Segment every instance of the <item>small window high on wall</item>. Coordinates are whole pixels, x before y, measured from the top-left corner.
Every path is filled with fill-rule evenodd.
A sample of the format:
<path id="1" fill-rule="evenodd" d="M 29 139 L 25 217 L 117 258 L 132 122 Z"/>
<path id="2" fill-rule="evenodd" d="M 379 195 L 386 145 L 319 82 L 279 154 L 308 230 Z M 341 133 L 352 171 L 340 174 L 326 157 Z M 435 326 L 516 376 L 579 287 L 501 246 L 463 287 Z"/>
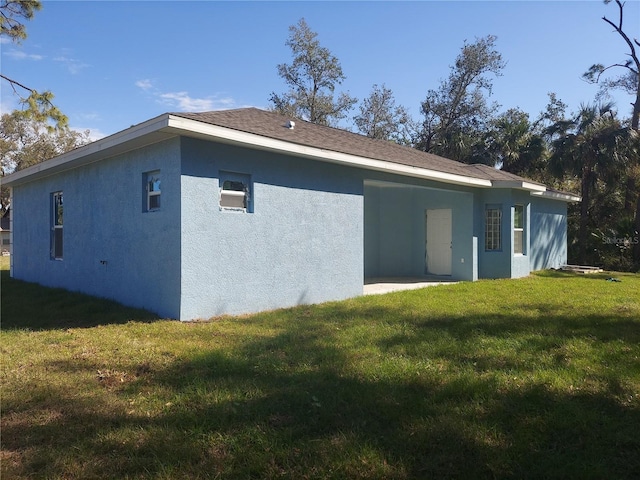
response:
<path id="1" fill-rule="evenodd" d="M 59 191 L 51 194 L 51 259 L 63 260 L 63 192 Z"/>
<path id="2" fill-rule="evenodd" d="M 251 184 L 251 180 L 249 175 L 229 172 L 220 172 L 220 188 L 219 205 L 221 210 L 225 211 L 252 212 Z"/>

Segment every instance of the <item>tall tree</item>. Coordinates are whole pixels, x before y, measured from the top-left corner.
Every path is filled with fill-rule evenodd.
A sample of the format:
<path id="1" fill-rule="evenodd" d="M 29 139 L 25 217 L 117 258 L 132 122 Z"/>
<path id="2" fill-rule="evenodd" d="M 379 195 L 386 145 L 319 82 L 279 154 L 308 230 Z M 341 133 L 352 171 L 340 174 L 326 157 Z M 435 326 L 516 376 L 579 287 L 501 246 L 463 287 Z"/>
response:
<path id="1" fill-rule="evenodd" d="M 544 167 L 545 143 L 541 135 L 535 133 L 534 127 L 530 121 L 528 114 L 518 109 L 511 109 L 492 120 L 490 133 L 488 137 L 488 150 L 492 155 L 495 166 L 512 173 L 541 181 L 541 171 Z"/>
<path id="2" fill-rule="evenodd" d="M 424 117 L 417 146 L 421 150 L 441 154 L 463 161 L 468 160 L 464 155 L 472 155 L 473 143 L 482 135 L 497 109 L 499 105 L 489 103 L 488 98 L 491 94 L 493 83 L 490 75 L 500 76 L 505 64 L 495 46 L 497 37 L 490 35 L 469 44 L 465 43 L 453 66 L 450 67 L 449 77 L 441 83 L 437 90 L 429 90 L 425 99 L 421 105 L 421 111 Z"/>
<path id="3" fill-rule="evenodd" d="M 56 128 L 65 128 L 68 124 L 68 118 L 52 103 L 54 96 L 50 91 L 39 92 L 8 76 L 0 73 L 0 78 L 8 83 L 19 98 L 24 107 L 22 115 L 29 117 L 37 121 L 52 121 Z M 8 37 L 11 41 L 18 43 L 27 38 L 26 27 L 24 22 L 32 19 L 36 11 L 40 10 L 42 6 L 40 0 L 0 0 L 0 37 Z"/>
<path id="4" fill-rule="evenodd" d="M 566 120 L 566 111 L 568 107 L 562 100 L 558 98 L 556 93 L 552 92 L 548 92 L 548 103 L 544 111 L 540 112 L 538 116 L 533 123 L 532 127 L 535 132 L 540 134 L 544 134 L 550 126 Z"/>
<path id="5" fill-rule="evenodd" d="M 601 88 L 605 91 L 612 89 L 621 89 L 630 94 L 635 96 L 632 115 L 631 126 L 634 130 L 638 130 L 640 121 L 640 59 L 636 50 L 636 46 L 640 48 L 640 42 L 636 39 L 631 39 L 627 33 L 623 30 L 624 8 L 624 4 L 619 0 L 614 0 L 618 7 L 618 19 L 616 23 L 604 16 L 603 20 L 612 27 L 625 42 L 629 50 L 627 54 L 629 57 L 625 62 L 612 64 L 605 67 L 603 64 L 593 64 L 583 76 L 588 81 L 601 84 Z M 611 78 L 603 78 L 603 74 L 607 71 L 614 68 L 622 68 L 626 71 L 617 77 Z M 612 0 L 605 0 L 606 5 Z"/>
<path id="6" fill-rule="evenodd" d="M 594 220 L 590 215 L 593 204 L 593 194 L 599 184 L 610 185 L 621 179 L 629 162 L 629 153 L 628 144 L 630 132 L 616 116 L 612 104 L 600 105 L 584 105 L 570 123 L 562 121 L 549 128 L 558 132 L 552 145 L 553 151 L 550 160 L 550 166 L 558 176 L 574 175 L 580 183 L 582 200 L 580 204 L 578 236 L 578 261 L 586 264 L 589 229 L 589 221 Z"/>
<path id="7" fill-rule="evenodd" d="M 279 75 L 289 87 L 289 91 L 280 95 L 272 92 L 270 99 L 275 111 L 315 123 L 326 125 L 331 125 L 346 117 L 347 113 L 358 100 L 342 92 L 336 99 L 335 94 L 336 86 L 342 83 L 345 78 L 339 60 L 326 48 L 321 46 L 317 38 L 318 34 L 310 29 L 303 17 L 297 24 L 289 27 L 289 36 L 285 44 L 292 50 L 293 60 L 291 64 L 279 64 L 277 67 Z"/>
<path id="8" fill-rule="evenodd" d="M 13 172 L 21 170 L 49 159 L 83 145 L 89 143 L 88 131 L 82 133 L 72 130 L 67 127 L 51 129 L 46 121 L 25 117 L 21 111 L 15 111 L 9 114 L 5 114 L 0 117 L 0 152 L 1 168 L 0 175 L 4 176 Z M 1 209 L 3 214 L 8 206 L 8 190 L 3 187 L 1 195 Z"/>
<path id="9" fill-rule="evenodd" d="M 624 12 L 624 3 L 619 0 L 615 0 L 618 10 L 618 21 L 612 21 L 603 15 L 603 20 L 612 27 L 625 43 L 628 49 L 627 60 L 623 62 L 610 64 L 606 67 L 602 64 L 595 64 L 582 76 L 589 81 L 601 84 L 601 93 L 614 89 L 620 89 L 635 97 L 633 104 L 631 123 L 631 128 L 637 132 L 640 128 L 640 58 L 635 47 L 640 47 L 640 43 L 637 38 L 632 39 L 623 28 Z M 625 208 L 629 209 L 635 202 L 635 217 L 634 228 L 636 235 L 640 235 L 640 190 L 635 176 L 630 175 L 627 180 Z M 609 69 L 622 68 L 624 73 L 612 78 L 604 78 L 603 76 Z M 634 261 L 640 265 L 640 243 L 634 246 Z M 640 168 L 640 158 L 636 158 L 635 169 Z M 611 0 L 605 0 L 605 4 L 611 3 Z"/>
<path id="10" fill-rule="evenodd" d="M 385 140 L 391 140 L 397 143 L 407 145 L 411 143 L 412 129 L 413 123 L 406 108 L 396 104 L 392 91 L 384 85 L 380 86 L 374 84 L 371 92 L 368 98 L 364 99 L 359 108 L 361 113 L 353 118 L 359 132 L 371 138 Z"/>

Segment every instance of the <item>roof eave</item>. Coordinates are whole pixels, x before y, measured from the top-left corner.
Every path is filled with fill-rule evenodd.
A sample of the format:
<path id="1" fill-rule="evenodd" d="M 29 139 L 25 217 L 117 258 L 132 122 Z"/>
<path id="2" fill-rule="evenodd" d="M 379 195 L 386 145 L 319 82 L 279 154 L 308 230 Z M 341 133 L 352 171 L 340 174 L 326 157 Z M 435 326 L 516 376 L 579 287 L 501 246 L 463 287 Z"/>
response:
<path id="1" fill-rule="evenodd" d="M 487 188 L 492 186 L 490 180 L 453 174 L 439 171 L 360 156 L 299 144 L 207 123 L 172 115 L 170 115 L 167 131 L 186 136 L 209 139 L 214 138 L 220 142 L 246 146 L 263 150 L 286 153 L 290 155 L 349 166 L 392 173 L 454 184 Z"/>
<path id="2" fill-rule="evenodd" d="M 493 180 L 491 185 L 497 188 L 505 188 L 523 190 L 533 192 L 539 192 L 541 193 L 547 191 L 547 188 L 543 185 L 531 182 L 527 182 L 526 180 Z"/>
<path id="3" fill-rule="evenodd" d="M 525 190 L 533 193 L 544 193 L 547 188 L 543 185 L 515 180 L 493 180 L 451 173 L 334 151 L 286 141 L 190 119 L 170 114 L 164 114 L 107 137 L 54 158 L 2 178 L 4 185 L 10 187 L 94 162 L 179 135 L 208 139 L 270 151 L 286 153 L 290 155 L 355 167 L 459 185 L 483 188 L 508 188 Z M 562 199 L 566 201 L 580 201 L 573 197 L 546 195 L 550 198 Z"/>
<path id="4" fill-rule="evenodd" d="M 163 140 L 171 136 L 162 130 L 167 126 L 169 117 L 166 113 L 112 135 L 75 149 L 46 161 L 8 175 L 2 179 L 2 184 L 9 187 L 17 185 L 91 163 L 153 143 Z"/>
<path id="5" fill-rule="evenodd" d="M 545 198 L 562 201 L 569 203 L 576 203 L 582 201 L 582 197 L 571 193 L 554 191 L 550 190 L 547 190 L 543 192 L 531 192 L 532 197 L 533 196 Z"/>

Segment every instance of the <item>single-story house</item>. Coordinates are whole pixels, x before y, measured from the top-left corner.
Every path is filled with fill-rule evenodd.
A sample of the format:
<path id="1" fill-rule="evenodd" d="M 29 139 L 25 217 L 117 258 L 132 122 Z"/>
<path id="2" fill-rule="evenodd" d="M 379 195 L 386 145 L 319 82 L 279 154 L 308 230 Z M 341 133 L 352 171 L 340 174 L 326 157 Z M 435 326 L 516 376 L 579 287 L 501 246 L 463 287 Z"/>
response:
<path id="1" fill-rule="evenodd" d="M 469 281 L 481 278 L 513 278 L 566 263 L 567 203 L 581 200 L 577 196 L 547 189 L 544 185 L 483 165 L 468 165 L 392 143 L 251 108 L 199 113 L 168 113 L 4 178 L 12 193 L 11 205 L 13 213 L 11 275 L 15 278 L 114 299 L 124 304 L 148 309 L 165 317 L 186 320 L 349 298 L 363 294 L 364 279 L 380 277 L 422 277 Z"/>

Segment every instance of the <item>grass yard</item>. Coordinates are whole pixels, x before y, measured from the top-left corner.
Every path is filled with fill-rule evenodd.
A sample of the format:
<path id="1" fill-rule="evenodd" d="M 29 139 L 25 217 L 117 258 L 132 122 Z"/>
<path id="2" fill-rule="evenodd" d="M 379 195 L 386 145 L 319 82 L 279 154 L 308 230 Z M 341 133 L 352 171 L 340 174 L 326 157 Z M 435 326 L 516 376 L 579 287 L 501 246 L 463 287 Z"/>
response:
<path id="1" fill-rule="evenodd" d="M 621 282 L 605 281 L 612 274 L 580 276 L 550 271 L 523 279 L 469 283 L 411 291 L 190 324 L 158 319 L 147 313 L 89 297 L 12 280 L 2 272 L 2 478 L 85 479 L 89 478 L 370 479 L 520 478 L 629 479 L 640 477 L 640 275 L 614 274 Z"/>

